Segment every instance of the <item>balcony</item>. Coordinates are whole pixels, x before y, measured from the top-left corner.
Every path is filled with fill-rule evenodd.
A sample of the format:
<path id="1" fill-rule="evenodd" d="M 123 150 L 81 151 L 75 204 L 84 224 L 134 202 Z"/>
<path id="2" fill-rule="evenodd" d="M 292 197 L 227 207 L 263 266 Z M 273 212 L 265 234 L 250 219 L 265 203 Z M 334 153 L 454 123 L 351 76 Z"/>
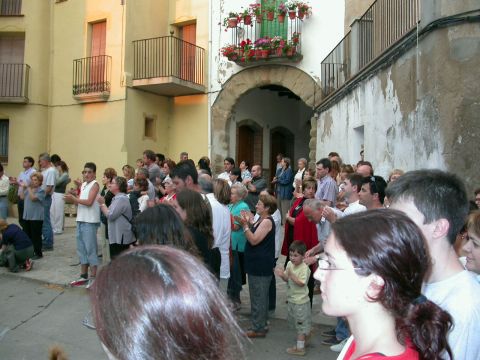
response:
<path id="1" fill-rule="evenodd" d="M 204 68 L 205 60 L 205 50 L 191 43 L 182 40 L 173 36 L 152 38 L 133 41 L 134 51 L 134 64 L 133 87 L 164 96 L 176 96 L 200 94 L 205 92 Z"/>
<path id="2" fill-rule="evenodd" d="M 28 103 L 28 96 L 29 78 L 30 66 L 26 64 L 16 64 L 0 63 L 0 103 Z"/>
<path id="3" fill-rule="evenodd" d="M 300 38 L 303 19 L 298 17 L 294 14 L 291 18 L 287 16 L 282 22 L 276 19 L 272 20 L 268 20 L 264 18 L 259 21 L 240 21 L 234 26 L 230 25 L 229 30 L 231 31 L 232 45 L 228 45 L 221 49 L 223 55 L 238 65 L 243 67 L 261 64 L 283 63 L 292 62 L 296 63 L 303 59 L 301 48 L 301 38 Z"/>
<path id="4" fill-rule="evenodd" d="M 21 13 L 22 4 L 22 0 L 0 0 L 0 16 L 23 16 Z"/>
<path id="5" fill-rule="evenodd" d="M 416 29 L 418 21 L 418 0 L 404 0 L 400 1 L 376 0 L 371 6 L 352 26 L 351 30 L 321 63 L 321 70 L 322 88 L 325 96 L 329 96 L 354 79 L 358 75 L 369 67 L 409 34 Z"/>
<path id="6" fill-rule="evenodd" d="M 80 102 L 90 102 L 105 101 L 110 97 L 111 77 L 111 57 L 106 55 L 102 55 L 96 56 L 73 60 L 73 97 Z"/>

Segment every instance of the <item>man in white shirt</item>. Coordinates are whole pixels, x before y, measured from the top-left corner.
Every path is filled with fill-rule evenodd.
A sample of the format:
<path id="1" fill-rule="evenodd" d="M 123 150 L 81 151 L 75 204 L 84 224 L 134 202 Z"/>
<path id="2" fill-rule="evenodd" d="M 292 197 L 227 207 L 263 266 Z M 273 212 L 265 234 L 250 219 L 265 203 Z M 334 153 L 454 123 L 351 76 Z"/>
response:
<path id="1" fill-rule="evenodd" d="M 33 167 L 35 160 L 30 156 L 26 156 L 23 160 L 23 166 L 24 170 L 19 174 L 18 178 L 13 178 L 12 181 L 17 183 L 19 187 L 18 194 L 20 197 L 21 187 L 22 183 L 29 185 L 31 180 L 30 176 L 37 171 Z M 24 207 L 24 200 L 19 198 L 17 203 L 19 219 L 19 224 L 24 227 L 23 213 Z"/>
<path id="2" fill-rule="evenodd" d="M 228 182 L 231 187 L 232 183 L 229 176 L 231 171 L 235 166 L 235 162 L 233 158 L 229 157 L 226 157 L 224 161 L 224 172 L 220 174 L 219 174 L 217 178 L 220 179 L 224 180 Z"/>
<path id="3" fill-rule="evenodd" d="M 44 207 L 44 218 L 42 227 L 43 243 L 43 251 L 52 251 L 54 243 L 54 237 L 50 217 L 50 210 L 52 202 L 52 196 L 56 182 L 57 178 L 57 172 L 51 161 L 50 155 L 47 153 L 42 153 L 39 157 L 39 165 L 41 169 L 43 177 L 42 188 L 45 192 L 45 199 L 43 203 Z"/>
<path id="4" fill-rule="evenodd" d="M 438 170 L 419 170 L 408 172 L 389 185 L 387 195 L 391 203 L 390 208 L 402 211 L 416 223 L 424 234 L 431 259 L 432 267 L 430 272 L 424 283 L 423 291 L 425 296 L 445 310 L 449 312 L 453 319 L 453 327 L 449 334 L 448 339 L 455 360 L 463 360 L 480 359 L 480 285 L 472 274 L 465 270 L 459 261 L 453 246 L 457 235 L 464 224 L 469 209 L 466 191 L 463 183 L 458 177 L 452 174 Z"/>

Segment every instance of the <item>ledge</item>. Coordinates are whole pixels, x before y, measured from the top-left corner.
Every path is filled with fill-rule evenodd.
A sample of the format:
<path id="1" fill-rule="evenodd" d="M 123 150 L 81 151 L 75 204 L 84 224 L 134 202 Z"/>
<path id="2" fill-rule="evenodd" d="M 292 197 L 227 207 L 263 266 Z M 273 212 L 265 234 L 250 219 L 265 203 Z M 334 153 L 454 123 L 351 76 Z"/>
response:
<path id="1" fill-rule="evenodd" d="M 303 55 L 301 53 L 297 53 L 291 57 L 283 56 L 279 57 L 277 56 L 270 56 L 266 58 L 259 58 L 253 57 L 247 60 L 243 60 L 239 59 L 235 60 L 231 60 L 239 66 L 244 67 L 252 66 L 260 64 L 264 65 L 267 64 L 276 64 L 291 63 L 295 63 L 299 62 L 303 59 Z"/>
<path id="2" fill-rule="evenodd" d="M 83 103 L 98 102 L 103 102 L 107 101 L 110 95 L 110 92 L 95 92 L 91 93 L 85 93 L 74 95 L 73 94 L 73 98 L 79 102 Z"/>

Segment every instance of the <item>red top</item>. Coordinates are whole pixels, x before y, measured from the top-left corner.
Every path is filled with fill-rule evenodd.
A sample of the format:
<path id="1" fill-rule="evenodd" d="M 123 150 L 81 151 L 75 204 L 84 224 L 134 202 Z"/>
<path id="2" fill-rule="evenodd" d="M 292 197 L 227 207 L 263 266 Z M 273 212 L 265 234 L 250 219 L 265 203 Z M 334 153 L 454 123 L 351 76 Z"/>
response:
<path id="1" fill-rule="evenodd" d="M 317 228 L 315 223 L 309 221 L 305 216 L 303 210 L 303 205 L 295 219 L 295 223 L 293 233 L 293 239 L 288 239 L 289 229 L 291 225 L 286 220 L 285 225 L 285 235 L 281 251 L 282 255 L 288 256 L 289 246 L 294 240 L 299 240 L 305 243 L 308 251 L 309 250 L 319 243 L 318 242 Z M 289 211 L 289 215 L 293 215 L 292 214 L 295 208 L 299 205 L 303 198 L 298 198 L 300 199 L 296 199 L 293 205 Z"/>
<path id="2" fill-rule="evenodd" d="M 354 359 L 351 357 L 355 350 L 356 344 L 355 340 L 353 340 L 348 349 L 345 353 L 343 360 L 385 360 L 389 359 L 394 360 L 419 360 L 419 356 L 418 352 L 414 349 L 409 341 L 407 341 L 407 346 L 405 350 L 402 354 L 394 356 L 387 356 L 380 353 L 376 353 L 366 354 Z"/>

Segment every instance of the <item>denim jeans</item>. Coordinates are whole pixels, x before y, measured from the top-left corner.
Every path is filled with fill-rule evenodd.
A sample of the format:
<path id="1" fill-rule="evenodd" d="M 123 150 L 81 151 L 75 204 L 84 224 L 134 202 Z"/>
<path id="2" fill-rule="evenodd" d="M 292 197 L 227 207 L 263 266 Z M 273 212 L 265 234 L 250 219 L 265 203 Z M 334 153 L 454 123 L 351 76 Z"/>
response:
<path id="1" fill-rule="evenodd" d="M 350 332 L 346 321 L 342 318 L 341 317 L 337 318 L 337 324 L 335 330 L 336 334 L 336 338 L 341 341 L 346 339 L 350 336 Z"/>
<path id="2" fill-rule="evenodd" d="M 1 196 L 0 199 L 0 218 L 5 219 L 6 221 L 8 214 L 8 200 L 7 196 Z"/>
<path id="3" fill-rule="evenodd" d="M 77 222 L 77 254 L 79 257 L 80 263 L 83 265 L 89 264 L 91 266 L 98 266 L 99 262 L 97 254 L 97 230 L 99 226 L 99 223 L 95 223 Z"/>
<path id="4" fill-rule="evenodd" d="M 46 195 L 43 203 L 44 207 L 44 216 L 42 230 L 43 240 L 43 244 L 44 248 L 52 248 L 54 243 L 52 226 L 51 225 L 50 214 L 50 210 L 52 202 L 52 198 L 51 195 Z"/>
<path id="5" fill-rule="evenodd" d="M 264 276 L 255 276 L 249 274 L 248 278 L 250 297 L 251 306 L 252 326 L 252 330 L 256 332 L 264 332 L 267 324 L 268 315 L 269 297 L 269 289 L 272 275 Z"/>

